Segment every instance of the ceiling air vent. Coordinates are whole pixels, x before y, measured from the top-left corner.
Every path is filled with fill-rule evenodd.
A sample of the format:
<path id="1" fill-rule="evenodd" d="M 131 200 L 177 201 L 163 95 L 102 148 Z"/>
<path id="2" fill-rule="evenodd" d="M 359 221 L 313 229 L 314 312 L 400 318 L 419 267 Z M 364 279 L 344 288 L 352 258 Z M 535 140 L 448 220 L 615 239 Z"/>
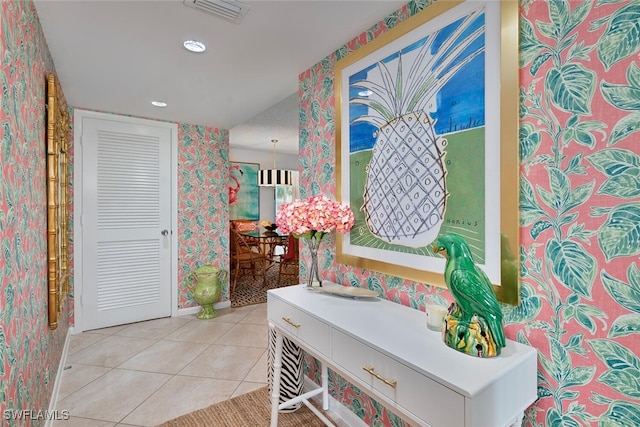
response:
<path id="1" fill-rule="evenodd" d="M 213 14 L 231 22 L 238 23 L 241 21 L 249 9 L 249 6 L 234 0 L 183 0 L 183 3 L 187 6 Z"/>

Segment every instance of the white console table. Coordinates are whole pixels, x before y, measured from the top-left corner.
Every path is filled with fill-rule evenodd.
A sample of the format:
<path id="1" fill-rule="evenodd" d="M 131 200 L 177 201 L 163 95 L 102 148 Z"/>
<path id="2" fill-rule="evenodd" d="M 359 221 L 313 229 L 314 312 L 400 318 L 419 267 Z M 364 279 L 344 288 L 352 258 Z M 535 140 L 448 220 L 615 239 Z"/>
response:
<path id="1" fill-rule="evenodd" d="M 323 394 L 323 408 L 328 410 L 327 367 L 342 375 L 376 400 L 411 424 L 417 426 L 444 427 L 485 427 L 520 426 L 524 412 L 537 398 L 537 353 L 534 348 L 509 340 L 501 355 L 495 358 L 483 359 L 463 354 L 448 347 L 443 343 L 440 333 L 427 329 L 425 313 L 389 301 L 376 298 L 351 299 L 321 293 L 307 289 L 305 285 L 297 285 L 268 291 L 268 321 L 276 332 L 271 427 L 277 426 L 278 410 L 301 401 L 307 404 L 328 425 L 332 424 L 306 400 L 317 394 Z M 279 405 L 279 396 L 283 337 L 287 337 L 322 362 L 322 387 Z"/>

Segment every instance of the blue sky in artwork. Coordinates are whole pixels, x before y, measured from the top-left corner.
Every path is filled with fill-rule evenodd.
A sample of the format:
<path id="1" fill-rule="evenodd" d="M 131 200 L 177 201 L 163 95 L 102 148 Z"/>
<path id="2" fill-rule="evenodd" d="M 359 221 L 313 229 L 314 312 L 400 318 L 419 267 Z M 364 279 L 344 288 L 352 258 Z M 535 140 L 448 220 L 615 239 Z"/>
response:
<path id="1" fill-rule="evenodd" d="M 485 56 L 483 51 L 457 72 L 441 89 L 435 97 L 435 111 L 430 112 L 431 117 L 437 120 L 435 128 L 437 134 L 445 134 L 461 130 L 484 126 L 485 122 Z M 378 129 L 375 125 L 364 122 L 353 123 L 354 119 L 369 113 L 369 108 L 365 105 L 350 103 L 349 108 L 350 132 L 350 152 L 354 152 L 372 148 L 375 142 L 374 132 Z M 362 88 L 351 84 L 370 78 L 378 73 L 376 63 L 349 76 L 349 99 L 357 98 Z M 430 52 L 436 53 L 447 38 L 463 22 L 462 18 L 440 29 L 437 33 Z M 485 14 L 481 13 L 474 21 L 459 37 L 448 50 L 452 49 L 474 31 L 485 24 Z M 485 39 L 483 34 L 467 47 L 449 67 L 454 66 L 457 62 L 461 61 L 472 52 L 484 48 Z M 435 36 L 431 34 L 402 49 L 402 54 L 405 58 L 425 44 L 428 38 Z M 381 62 L 388 63 L 398 59 L 399 51 L 384 58 Z M 403 72 L 407 73 L 409 69 L 408 63 L 403 60 Z M 396 65 L 391 65 L 389 69 L 395 79 Z M 441 75 L 448 70 L 444 69 Z"/>

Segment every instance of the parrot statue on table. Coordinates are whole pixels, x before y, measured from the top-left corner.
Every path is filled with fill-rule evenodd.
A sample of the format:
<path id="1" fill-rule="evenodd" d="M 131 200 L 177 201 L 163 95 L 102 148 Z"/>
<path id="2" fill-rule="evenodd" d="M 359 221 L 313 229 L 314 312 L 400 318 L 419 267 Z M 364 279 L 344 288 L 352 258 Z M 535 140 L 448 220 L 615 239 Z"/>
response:
<path id="1" fill-rule="evenodd" d="M 474 329 L 474 324 L 481 329 L 483 325 L 482 318 L 487 327 L 495 345 L 495 352 L 490 351 L 487 357 L 500 354 L 500 350 L 506 346 L 502 322 L 502 312 L 491 283 L 485 272 L 475 264 L 469 246 L 462 236 L 452 233 L 448 233 L 439 236 L 432 244 L 433 252 L 445 255 L 446 261 L 444 275 L 445 282 L 453 296 L 457 307 L 457 312 L 450 311 L 450 315 L 454 314 L 458 320 L 457 325 L 467 325 L 467 329 Z M 485 331 L 480 330 L 478 336 L 486 338 Z M 468 349 L 479 353 L 480 349 Z M 474 316 L 478 316 L 478 321 L 474 322 Z M 466 352 L 461 349 L 456 348 L 460 351 Z"/>

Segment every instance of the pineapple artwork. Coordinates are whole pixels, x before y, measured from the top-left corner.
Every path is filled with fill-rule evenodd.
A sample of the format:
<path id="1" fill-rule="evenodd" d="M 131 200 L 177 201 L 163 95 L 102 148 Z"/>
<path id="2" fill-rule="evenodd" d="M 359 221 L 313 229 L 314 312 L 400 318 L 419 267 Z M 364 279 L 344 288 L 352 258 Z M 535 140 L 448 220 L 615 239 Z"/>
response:
<path id="1" fill-rule="evenodd" d="M 451 175 L 454 165 L 458 171 L 466 171 L 483 152 L 470 151 L 458 141 L 455 145 L 458 155 L 448 153 L 453 141 L 474 139 L 475 146 L 484 144 L 482 129 L 484 122 L 484 7 L 479 7 L 442 23 L 427 35 L 409 42 L 402 48 L 365 67 L 349 76 L 349 110 L 351 173 L 351 194 L 360 194 L 361 226 L 367 228 L 369 240 L 362 239 L 363 245 L 373 247 L 391 247 L 401 252 L 424 248 L 434 241 L 444 226 L 454 227 L 462 215 L 458 214 L 446 225 L 445 220 L 452 186 L 461 192 L 473 190 L 465 188 L 464 179 Z M 483 182 L 484 169 L 471 179 Z M 479 191 L 474 191 L 474 197 L 480 197 Z M 464 195 L 457 193 L 458 201 Z M 424 250 L 421 255 L 429 256 Z"/>
<path id="2" fill-rule="evenodd" d="M 429 244 L 437 237 L 444 217 L 446 202 L 445 168 L 444 161 L 446 140 L 433 132 L 433 122 L 427 113 L 419 112 L 408 112 L 383 125 L 378 133 L 371 160 L 367 168 L 367 178 L 364 195 L 364 207 L 366 223 L 370 231 L 379 238 L 390 243 L 418 247 Z"/>

